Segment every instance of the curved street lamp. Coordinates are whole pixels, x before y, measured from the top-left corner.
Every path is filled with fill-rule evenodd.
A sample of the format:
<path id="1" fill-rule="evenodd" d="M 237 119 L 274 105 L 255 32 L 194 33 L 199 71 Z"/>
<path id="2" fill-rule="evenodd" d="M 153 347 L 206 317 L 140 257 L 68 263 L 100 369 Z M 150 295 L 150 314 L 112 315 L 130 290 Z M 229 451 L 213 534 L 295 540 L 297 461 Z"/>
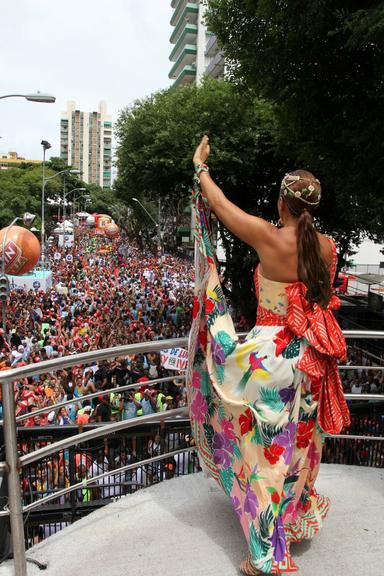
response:
<path id="1" fill-rule="evenodd" d="M 130 198 L 141 206 L 141 207 L 149 217 L 154 223 L 156 227 L 159 227 L 159 224 L 154 218 L 140 201 L 140 200 L 134 197 Z"/>
<path id="2" fill-rule="evenodd" d="M 160 227 L 161 215 L 161 201 L 159 197 L 158 202 L 158 223 L 154 218 L 140 201 L 140 200 L 135 197 L 130 198 L 141 206 L 141 207 L 154 223 L 157 228 L 158 244 L 159 257 L 160 255 L 161 257 L 162 249 L 161 227 L 161 225 Z"/>
<path id="3" fill-rule="evenodd" d="M 12 94 L 0 96 L 0 99 L 19 97 L 27 99 L 28 101 L 44 103 L 53 103 L 56 101 L 56 97 L 52 95 L 36 92 L 37 93 L 27 94 Z"/>

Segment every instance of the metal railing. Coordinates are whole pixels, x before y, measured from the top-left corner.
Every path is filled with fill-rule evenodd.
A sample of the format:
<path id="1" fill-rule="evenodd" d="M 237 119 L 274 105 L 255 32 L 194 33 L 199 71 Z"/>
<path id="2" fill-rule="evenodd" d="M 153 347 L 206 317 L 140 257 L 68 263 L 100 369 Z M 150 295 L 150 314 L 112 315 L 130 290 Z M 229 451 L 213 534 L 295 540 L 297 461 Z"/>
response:
<path id="1" fill-rule="evenodd" d="M 68 405 L 80 403 L 84 401 L 96 398 L 100 396 L 107 396 L 112 393 L 121 392 L 142 388 L 143 382 L 139 383 L 131 384 L 97 391 L 97 392 L 84 395 L 77 397 L 73 397 L 73 399 L 57 403 L 51 405 L 34 411 L 33 413 L 33 417 L 64 407 Z M 150 388 L 155 385 L 175 380 L 176 379 L 185 380 L 185 375 L 179 375 L 175 377 L 171 376 L 146 381 L 144 385 Z M 31 413 L 21 415 L 16 417 L 16 423 L 21 422 L 31 417 Z M 0 420 L 0 425 L 3 425 L 3 420 Z"/>
<path id="2" fill-rule="evenodd" d="M 20 469 L 24 466 L 48 455 L 91 439 L 107 436 L 117 431 L 133 427 L 138 424 L 155 421 L 160 422 L 186 414 L 186 409 L 182 408 L 140 417 L 134 419 L 108 424 L 42 448 L 19 458 L 18 454 L 14 391 L 13 382 L 21 378 L 39 375 L 74 366 L 128 355 L 155 352 L 168 348 L 185 347 L 188 342 L 187 338 L 174 339 L 120 346 L 103 350 L 98 350 L 45 361 L 38 364 L 33 364 L 14 369 L 5 370 L 0 373 L 0 380 L 3 396 L 3 408 L 4 418 L 3 423 L 6 453 L 6 462 L 3 466 L 7 472 L 9 497 L 9 511 L 3 511 L 2 515 L 9 515 L 10 519 L 13 549 L 15 576 L 26 576 L 26 561 L 24 535 L 23 514 L 27 510 L 23 509 L 20 491 Z M 361 339 L 384 339 L 384 332 L 374 331 L 351 330 L 343 332 L 346 338 Z M 371 400 L 384 399 L 383 395 L 369 394 L 348 394 L 348 400 Z M 155 461 L 170 457 L 168 453 L 148 460 L 148 462 Z M 141 464 L 134 463 L 121 467 L 122 471 Z M 383 438 L 367 437 L 373 440 L 382 440 Z M 53 410 L 51 405 L 42 412 Z M 67 492 L 78 489 L 77 485 Z M 45 499 L 41 499 L 38 502 L 40 506 Z M 346 365 L 343 369 L 352 369 Z M 100 478 L 106 477 L 104 473 Z"/>
<path id="3" fill-rule="evenodd" d="M 21 485 L 23 502 L 25 545 L 29 548 L 57 531 L 116 499 L 164 481 L 200 471 L 200 467 L 195 446 L 191 448 L 192 440 L 189 418 L 177 418 L 173 420 L 147 422 L 143 424 L 136 422 L 136 426 L 114 433 L 106 438 L 94 439 L 65 449 L 23 466 L 21 473 Z M 25 455 L 38 448 L 78 434 L 81 429 L 76 425 L 18 427 L 18 443 L 20 455 Z M 89 423 L 84 426 L 84 431 L 99 427 L 104 424 Z M 162 459 L 154 463 L 150 463 L 151 456 L 162 455 Z M 132 465 L 124 471 L 116 472 L 126 465 Z M 71 489 L 64 496 L 61 489 Z M 52 499 L 41 502 L 49 494 Z M 7 518 L 0 518 L 4 526 Z M 79 487 L 83 480 L 88 483 Z M 35 507 L 29 509 L 31 502 Z M 100 480 L 95 480 L 96 474 Z"/>

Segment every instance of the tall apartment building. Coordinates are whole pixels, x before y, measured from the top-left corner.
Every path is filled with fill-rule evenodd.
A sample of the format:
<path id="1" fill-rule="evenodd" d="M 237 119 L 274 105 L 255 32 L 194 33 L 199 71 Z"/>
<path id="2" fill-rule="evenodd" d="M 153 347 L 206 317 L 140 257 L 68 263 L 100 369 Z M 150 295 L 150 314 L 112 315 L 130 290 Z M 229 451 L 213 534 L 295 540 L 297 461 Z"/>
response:
<path id="1" fill-rule="evenodd" d="M 170 57 L 173 65 L 169 74 L 169 78 L 174 80 L 175 86 L 193 82 L 200 83 L 205 74 L 219 79 L 224 76 L 225 59 L 218 46 L 216 36 L 209 32 L 204 22 L 204 16 L 206 8 L 200 0 L 171 0 L 171 5 L 173 12 L 170 23 L 174 28 L 169 42 L 174 45 Z"/>
<path id="2" fill-rule="evenodd" d="M 104 101 L 100 102 L 98 111 L 90 112 L 83 112 L 77 109 L 75 101 L 67 101 L 67 112 L 62 113 L 60 124 L 60 138 L 61 142 L 60 155 L 66 164 L 82 171 L 82 181 L 89 183 L 94 183 L 104 188 L 110 188 L 112 184 L 112 117 L 107 114 L 107 107 Z"/>

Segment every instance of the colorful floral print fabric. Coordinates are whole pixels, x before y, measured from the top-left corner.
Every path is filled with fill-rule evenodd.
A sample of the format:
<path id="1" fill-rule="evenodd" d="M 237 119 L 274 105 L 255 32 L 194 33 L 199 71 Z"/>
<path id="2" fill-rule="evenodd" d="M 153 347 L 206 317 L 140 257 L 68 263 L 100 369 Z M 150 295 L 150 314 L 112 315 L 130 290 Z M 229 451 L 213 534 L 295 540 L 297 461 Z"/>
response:
<path id="1" fill-rule="evenodd" d="M 298 569 L 290 553 L 290 543 L 314 537 L 320 529 L 329 507 L 328 499 L 319 495 L 314 487 L 320 464 L 323 432 L 318 419 L 319 401 L 326 407 L 325 428 L 330 432 L 348 423 L 348 414 L 339 386 L 336 362 L 345 352 L 345 342 L 330 309 L 321 313 L 308 308 L 301 283 L 287 284 L 272 282 L 257 274 L 256 289 L 259 299 L 259 310 L 256 325 L 242 343 L 238 340 L 226 304 L 217 273 L 209 223 L 209 214 L 196 177 L 193 197 L 196 222 L 195 236 L 196 244 L 195 256 L 196 284 L 189 352 L 188 385 L 191 421 L 202 464 L 228 495 L 246 537 L 254 566 L 264 573 L 294 572 Z M 322 393 L 325 381 L 327 393 Z"/>

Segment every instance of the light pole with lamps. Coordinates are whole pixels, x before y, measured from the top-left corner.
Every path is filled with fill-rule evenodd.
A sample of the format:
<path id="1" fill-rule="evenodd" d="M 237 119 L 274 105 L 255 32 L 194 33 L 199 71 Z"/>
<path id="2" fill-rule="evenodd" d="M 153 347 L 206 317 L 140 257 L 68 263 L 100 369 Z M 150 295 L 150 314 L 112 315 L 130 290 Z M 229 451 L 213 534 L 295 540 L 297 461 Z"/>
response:
<path id="1" fill-rule="evenodd" d="M 64 202 L 65 200 L 65 199 L 69 194 L 73 192 L 78 191 L 84 192 L 88 190 L 87 189 L 83 187 L 77 187 L 67 191 L 64 195 Z"/>
<path id="2" fill-rule="evenodd" d="M 45 166 L 46 150 L 51 149 L 51 145 L 47 140 L 42 140 L 41 144 L 43 147 L 43 163 L 42 167 L 43 171 L 42 182 L 42 188 L 41 211 L 41 259 L 44 270 L 45 267 L 45 187 L 46 183 L 45 172 Z"/>
<path id="3" fill-rule="evenodd" d="M 161 257 L 162 253 L 162 248 L 161 227 L 160 225 L 161 221 L 161 201 L 159 197 L 158 202 L 158 223 L 154 218 L 140 201 L 140 200 L 134 197 L 130 198 L 141 206 L 141 207 L 149 217 L 154 223 L 157 228 L 158 246 L 159 257 Z"/>
<path id="4" fill-rule="evenodd" d="M 87 191 L 87 189 L 83 187 L 77 187 L 79 188 L 74 188 L 64 193 L 63 198 L 63 212 L 64 210 L 64 209 L 66 198 L 69 194 L 74 192 L 76 191 L 83 192 Z M 73 226 L 73 237 L 75 236 L 74 231 L 75 227 L 74 226 L 74 212 L 72 212 Z M 63 236 L 65 236 L 65 218 L 63 221 Z"/>
<path id="5" fill-rule="evenodd" d="M 42 214 L 41 237 L 41 259 L 44 269 L 45 265 L 45 189 L 47 182 L 63 174 L 79 174 L 82 172 L 77 169 L 68 169 L 62 170 L 49 177 L 45 177 L 45 153 L 51 146 L 48 142 L 43 140 L 41 143 L 43 147 L 43 173 L 42 196 Z M 64 180 L 64 196 L 65 194 L 65 178 Z M 64 205 L 63 207 L 63 215 L 64 213 Z"/>
<path id="6" fill-rule="evenodd" d="M 63 191 L 63 205 L 62 212 L 63 224 L 65 228 L 64 222 L 65 222 L 66 215 L 65 206 L 65 199 L 67 194 L 65 188 L 65 178 L 64 176 Z M 71 170 L 67 173 L 74 174 L 81 174 L 81 171 L 77 169 L 72 169 L 74 170 Z"/>
<path id="7" fill-rule="evenodd" d="M 92 203 L 92 201 L 91 196 L 87 195 L 83 195 L 82 197 L 83 201 L 82 209 L 85 213 L 87 210 L 87 205 L 91 205 Z"/>

